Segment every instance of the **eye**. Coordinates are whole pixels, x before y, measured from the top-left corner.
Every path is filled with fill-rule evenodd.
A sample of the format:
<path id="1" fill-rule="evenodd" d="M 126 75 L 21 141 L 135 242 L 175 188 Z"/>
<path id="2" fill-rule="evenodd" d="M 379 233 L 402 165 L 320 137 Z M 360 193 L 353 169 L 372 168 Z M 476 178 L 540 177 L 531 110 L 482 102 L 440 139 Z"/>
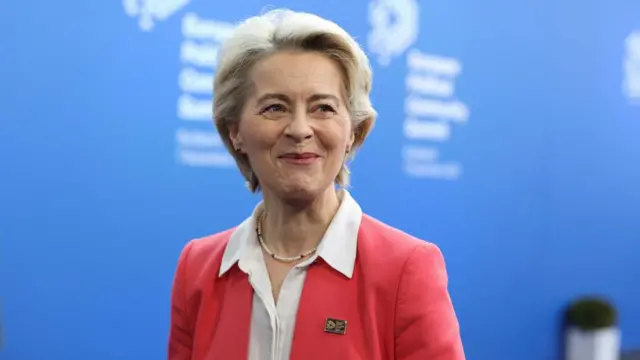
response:
<path id="1" fill-rule="evenodd" d="M 282 112 L 286 111 L 286 109 L 283 105 L 279 104 L 273 104 L 264 108 L 261 113 L 263 114 L 266 113 L 273 113 Z"/>
<path id="2" fill-rule="evenodd" d="M 332 106 L 327 104 L 323 104 L 318 106 L 317 105 L 317 110 L 321 112 L 322 113 L 334 113 L 336 112 Z"/>

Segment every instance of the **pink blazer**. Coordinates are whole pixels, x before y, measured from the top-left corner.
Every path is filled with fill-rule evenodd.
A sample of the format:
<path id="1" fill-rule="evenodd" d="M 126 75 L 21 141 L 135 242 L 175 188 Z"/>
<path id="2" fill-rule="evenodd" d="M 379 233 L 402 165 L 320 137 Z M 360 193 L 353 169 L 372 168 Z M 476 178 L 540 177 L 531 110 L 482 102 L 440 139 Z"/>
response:
<path id="1" fill-rule="evenodd" d="M 290 358 L 294 360 L 358 359 L 367 360 L 465 360 L 458 323 L 447 288 L 447 275 L 442 254 L 435 245 L 422 241 L 363 214 L 358 236 L 357 253 L 353 277 L 349 280 L 320 259 L 309 267 L 303 290 L 297 315 Z M 189 242 L 180 255 L 173 285 L 171 301 L 171 319 L 168 352 L 168 360 L 246 360 L 248 355 L 249 334 L 253 291 L 246 274 L 235 265 L 220 278 L 218 274 L 224 250 L 233 229 Z M 347 328 L 344 334 L 324 332 L 327 318 L 347 320 Z"/>

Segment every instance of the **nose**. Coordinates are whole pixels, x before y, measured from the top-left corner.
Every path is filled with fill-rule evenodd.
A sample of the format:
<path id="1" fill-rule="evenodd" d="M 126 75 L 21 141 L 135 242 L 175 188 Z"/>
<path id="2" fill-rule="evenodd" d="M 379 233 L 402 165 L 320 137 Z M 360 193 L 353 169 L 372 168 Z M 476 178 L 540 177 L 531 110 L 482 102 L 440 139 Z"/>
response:
<path id="1" fill-rule="evenodd" d="M 306 113 L 307 112 L 299 111 L 294 114 L 291 121 L 287 126 L 285 130 L 285 135 L 289 138 L 297 142 L 300 142 L 309 139 L 313 138 L 313 130 L 310 123 Z"/>

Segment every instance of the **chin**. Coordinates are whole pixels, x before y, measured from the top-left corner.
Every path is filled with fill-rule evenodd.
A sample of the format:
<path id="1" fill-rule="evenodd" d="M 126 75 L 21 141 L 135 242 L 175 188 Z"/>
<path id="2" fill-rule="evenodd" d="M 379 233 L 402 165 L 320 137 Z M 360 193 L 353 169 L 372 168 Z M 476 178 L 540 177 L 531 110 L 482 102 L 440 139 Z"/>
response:
<path id="1" fill-rule="evenodd" d="M 280 195 L 286 202 L 287 200 L 294 201 L 311 201 L 320 195 L 326 188 L 315 184 L 311 184 L 303 182 L 296 182 L 287 184 L 281 188 Z"/>

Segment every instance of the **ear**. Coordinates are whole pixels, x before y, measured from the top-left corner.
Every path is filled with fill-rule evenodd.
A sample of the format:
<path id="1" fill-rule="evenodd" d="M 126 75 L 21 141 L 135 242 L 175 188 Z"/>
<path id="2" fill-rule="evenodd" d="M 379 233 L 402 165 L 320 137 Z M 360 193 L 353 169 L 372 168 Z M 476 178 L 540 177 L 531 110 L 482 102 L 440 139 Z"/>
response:
<path id="1" fill-rule="evenodd" d="M 350 138 L 347 145 L 347 152 L 350 152 L 354 145 L 355 139 L 355 133 L 353 130 L 350 135 Z"/>
<path id="2" fill-rule="evenodd" d="M 239 128 L 237 124 L 230 124 L 228 130 L 229 128 L 229 138 L 235 150 L 240 149 L 241 149 L 242 144 L 242 140 L 239 132 Z"/>
<path id="3" fill-rule="evenodd" d="M 375 120 L 371 117 L 364 120 L 357 125 L 352 133 L 352 137 L 351 144 L 352 148 L 359 148 L 362 144 L 369 134 L 373 126 L 374 121 Z"/>

